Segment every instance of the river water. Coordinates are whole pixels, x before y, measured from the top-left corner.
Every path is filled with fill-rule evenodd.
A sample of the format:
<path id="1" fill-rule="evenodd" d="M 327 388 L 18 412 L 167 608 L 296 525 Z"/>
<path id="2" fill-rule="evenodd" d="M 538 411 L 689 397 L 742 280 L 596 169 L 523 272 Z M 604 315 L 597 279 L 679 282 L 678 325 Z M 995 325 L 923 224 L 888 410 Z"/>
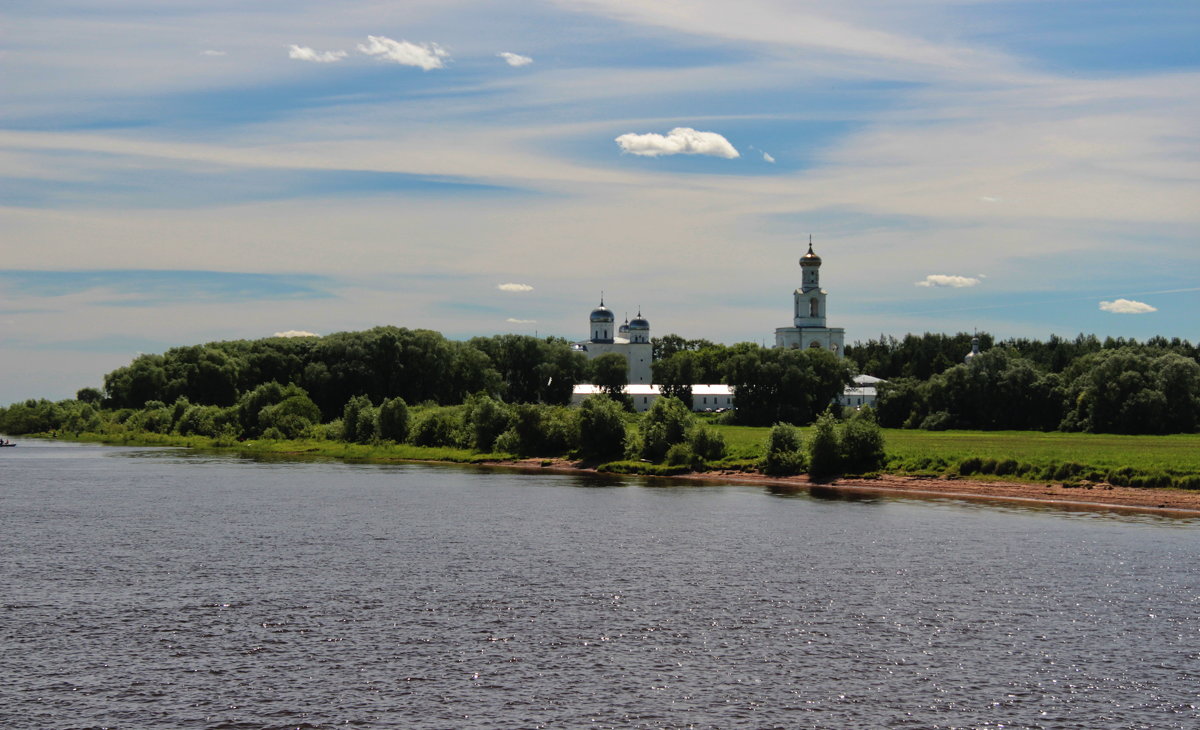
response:
<path id="1" fill-rule="evenodd" d="M 856 497 L 835 492 L 778 497 L 759 487 L 714 486 L 450 467 L 266 462 L 177 451 L 26 442 L 0 453 L 0 728 L 581 728 L 1200 728 L 1200 521 L 943 501 Z"/>

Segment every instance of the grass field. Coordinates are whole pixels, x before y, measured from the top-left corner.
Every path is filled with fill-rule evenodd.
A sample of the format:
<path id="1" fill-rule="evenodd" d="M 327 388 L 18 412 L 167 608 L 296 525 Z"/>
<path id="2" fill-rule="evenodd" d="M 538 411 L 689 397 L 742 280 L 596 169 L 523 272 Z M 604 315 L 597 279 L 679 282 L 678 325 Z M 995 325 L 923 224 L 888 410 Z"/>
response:
<path id="1" fill-rule="evenodd" d="M 1200 434 L 1153 436 L 1017 431 L 932 431 L 884 429 L 889 472 L 926 474 L 955 473 L 958 466 L 973 459 L 996 462 L 982 475 L 1038 481 L 1048 478 L 1103 477 L 1113 476 L 1119 481 L 1136 477 L 1169 477 L 1169 483 L 1149 484 L 1145 486 L 1190 485 L 1189 478 L 1200 483 Z M 715 426 L 725 438 L 731 457 L 761 458 L 769 429 L 765 427 Z M 803 428 L 802 437 L 807 440 L 812 429 Z M 1046 476 L 1051 467 L 1062 476 Z M 967 472 L 978 474 L 981 470 L 977 467 Z"/>
<path id="2" fill-rule="evenodd" d="M 974 478 L 1022 481 L 1073 480 L 1107 481 L 1116 484 L 1151 487 L 1174 486 L 1200 490 L 1200 434 L 1150 436 L 1012 431 L 928 431 L 884 429 L 888 462 L 885 472 L 928 475 L 950 474 Z M 230 442 L 222 443 L 208 438 L 140 433 L 121 436 L 81 435 L 76 440 L 218 449 L 284 457 L 314 457 L 383 463 L 418 460 L 469 463 L 510 458 L 508 454 L 483 454 L 464 449 L 414 446 L 406 444 L 355 444 L 319 440 Z M 725 437 L 728 457 L 714 468 L 746 469 L 763 456 L 769 428 L 709 424 Z M 800 430 L 805 441 L 811 436 L 811 427 Z"/>

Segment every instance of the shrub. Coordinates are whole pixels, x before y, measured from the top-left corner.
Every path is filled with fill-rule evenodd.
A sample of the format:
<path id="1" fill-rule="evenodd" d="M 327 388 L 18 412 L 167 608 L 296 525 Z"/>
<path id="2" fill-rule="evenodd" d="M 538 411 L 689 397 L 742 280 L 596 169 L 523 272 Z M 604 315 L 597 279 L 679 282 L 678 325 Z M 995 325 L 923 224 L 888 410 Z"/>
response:
<path id="1" fill-rule="evenodd" d="M 420 446 L 458 446 L 458 438 L 459 422 L 453 409 L 449 408 L 435 407 L 424 410 L 414 418 L 409 434 L 409 440 L 412 444 Z"/>
<path id="2" fill-rule="evenodd" d="M 926 416 L 921 422 L 919 428 L 923 430 L 936 431 L 941 431 L 953 428 L 954 424 L 954 419 L 947 411 L 937 411 Z"/>
<path id="3" fill-rule="evenodd" d="M 968 457 L 960 462 L 958 469 L 959 475 L 968 476 L 980 472 L 982 463 L 982 459 L 978 457 Z"/>
<path id="4" fill-rule="evenodd" d="M 805 468 L 805 459 L 799 429 L 790 424 L 780 422 L 775 424 L 770 431 L 766 448 L 766 454 L 760 465 L 761 470 L 768 475 L 777 476 L 782 476 L 800 473 Z"/>
<path id="5" fill-rule="evenodd" d="M 486 452 L 492 451 L 498 437 L 507 430 L 512 422 L 512 412 L 510 408 L 484 393 L 479 393 L 468 397 L 465 403 L 462 416 L 466 442 L 477 451 Z"/>
<path id="6" fill-rule="evenodd" d="M 1200 490 L 1200 475 L 1187 475 L 1189 476 L 1177 477 L 1174 481 L 1174 485 L 1176 488 L 1189 490 Z"/>
<path id="7" fill-rule="evenodd" d="M 1065 480 L 1073 478 L 1082 473 L 1086 469 L 1083 465 L 1073 462 L 1067 462 L 1056 467 L 1052 478 L 1058 480 Z"/>
<path id="8" fill-rule="evenodd" d="M 1015 459 L 1007 458 L 996 464 L 994 473 L 999 476 L 1008 475 L 1012 474 L 1017 470 L 1018 463 Z"/>
<path id="9" fill-rule="evenodd" d="M 723 459 L 726 453 L 726 444 L 723 436 L 714 429 L 701 426 L 696 426 L 691 432 L 688 442 L 692 451 L 700 460 L 709 462 Z"/>
<path id="10" fill-rule="evenodd" d="M 343 427 L 342 440 L 353 443 L 367 443 L 377 437 L 377 421 L 376 412 L 369 398 L 365 394 L 351 397 L 344 407 L 342 418 Z"/>
<path id="11" fill-rule="evenodd" d="M 671 446 L 687 440 L 689 430 L 695 421 L 695 417 L 683 403 L 675 398 L 659 398 L 643 416 L 640 428 L 640 456 L 651 461 L 658 462 L 662 461 Z"/>
<path id="12" fill-rule="evenodd" d="M 694 469 L 699 468 L 703 466 L 703 459 L 693 452 L 689 444 L 685 442 L 680 442 L 671 445 L 668 449 L 663 462 L 669 466 L 684 466 Z"/>
<path id="13" fill-rule="evenodd" d="M 850 420 L 841 425 L 839 436 L 841 468 L 846 471 L 861 473 L 876 471 L 881 468 L 885 461 L 883 436 L 871 409 L 867 408 L 855 413 Z"/>

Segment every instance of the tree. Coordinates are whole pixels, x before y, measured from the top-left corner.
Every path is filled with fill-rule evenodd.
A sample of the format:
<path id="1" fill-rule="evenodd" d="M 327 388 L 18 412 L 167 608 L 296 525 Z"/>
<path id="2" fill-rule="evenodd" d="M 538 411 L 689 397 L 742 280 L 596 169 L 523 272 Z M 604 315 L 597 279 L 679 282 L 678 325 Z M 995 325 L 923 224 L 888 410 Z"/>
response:
<path id="1" fill-rule="evenodd" d="M 836 420 L 831 411 L 825 411 L 815 420 L 813 432 L 809 442 L 808 452 L 809 474 L 813 479 L 822 479 L 839 473 L 841 466 L 841 451 L 838 438 Z"/>
<path id="2" fill-rule="evenodd" d="M 76 392 L 76 400 L 81 402 L 93 405 L 99 404 L 103 399 L 103 395 L 99 389 L 92 387 L 85 387 Z"/>
<path id="3" fill-rule="evenodd" d="M 808 423 L 840 394 L 851 378 L 847 366 L 831 353 L 823 350 L 787 350 L 754 346 L 733 356 L 727 361 L 725 381 L 733 388 L 737 406 L 736 415 L 739 422 L 749 425 L 763 425 L 781 421 L 796 424 Z"/>
<path id="4" fill-rule="evenodd" d="M 657 360 L 652 363 L 653 381 L 660 386 L 660 394 L 664 397 L 675 397 L 690 407 L 692 403 L 692 386 L 696 383 L 700 368 L 697 355 L 694 351 L 684 350 L 675 353 L 662 360 Z"/>
<path id="5" fill-rule="evenodd" d="M 467 440 L 473 449 L 483 452 L 493 451 L 497 438 L 509 428 L 513 418 L 511 409 L 503 403 L 492 398 L 483 392 L 467 397 L 462 414 Z"/>
<path id="6" fill-rule="evenodd" d="M 586 458 L 598 460 L 607 460 L 619 458 L 624 451 L 626 434 L 622 405 L 605 395 L 587 397 L 580 408 L 579 448 L 581 455 Z"/>
<path id="7" fill-rule="evenodd" d="M 624 395 L 625 389 L 628 384 L 628 365 L 625 356 L 617 353 L 607 353 L 599 356 L 591 361 L 590 366 L 592 377 L 592 381 L 603 393 L 613 398 L 620 398 Z"/>
<path id="8" fill-rule="evenodd" d="M 312 426 L 321 422 L 321 414 L 319 408 L 298 386 L 290 385 L 285 390 L 285 397 L 277 403 L 265 406 L 258 412 L 258 426 L 262 434 L 271 429 L 284 438 L 297 438 Z"/>
<path id="9" fill-rule="evenodd" d="M 366 396 L 361 395 L 350 398 L 347 402 L 343 410 L 342 420 L 343 424 L 343 440 L 353 443 L 367 443 L 373 440 L 378 435 L 378 424 L 376 411 L 370 399 Z"/>
<path id="10" fill-rule="evenodd" d="M 379 425 L 379 434 L 380 438 L 401 443 L 408 439 L 409 423 L 409 414 L 407 406 L 403 398 L 397 397 L 384 400 L 380 406 L 378 415 Z"/>

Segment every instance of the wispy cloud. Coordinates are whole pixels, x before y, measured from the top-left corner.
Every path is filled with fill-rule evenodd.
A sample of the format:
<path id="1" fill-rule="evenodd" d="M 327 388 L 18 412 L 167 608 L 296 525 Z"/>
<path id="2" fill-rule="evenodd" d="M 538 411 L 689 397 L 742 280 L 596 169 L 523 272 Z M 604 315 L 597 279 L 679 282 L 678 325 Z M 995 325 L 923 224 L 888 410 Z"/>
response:
<path id="1" fill-rule="evenodd" d="M 426 71 L 443 68 L 446 60 L 450 60 L 450 54 L 436 43 L 415 44 L 405 40 L 397 41 L 385 36 L 368 36 L 367 43 L 357 45 L 358 50 L 365 54 L 406 66 L 418 67 Z"/>
<path id="2" fill-rule="evenodd" d="M 528 292 L 533 291 L 534 287 L 528 284 L 514 283 L 504 283 L 498 285 L 497 288 L 502 291 L 509 292 Z"/>
<path id="3" fill-rule="evenodd" d="M 300 330 L 286 330 L 288 331 L 277 332 L 273 334 L 273 337 L 282 338 L 316 337 L 321 336 L 312 332 Z"/>
<path id="4" fill-rule="evenodd" d="M 251 301 L 325 299 L 331 296 L 323 287 L 329 283 L 327 277 L 309 274 L 277 274 L 241 273 L 186 270 L 130 270 L 67 271 L 21 270 L 0 271 L 0 282 L 8 292 L 35 298 L 69 297 L 92 291 L 94 303 L 122 306 L 156 306 L 166 302 L 212 301 Z"/>
<path id="5" fill-rule="evenodd" d="M 538 320 L 531 319 L 527 319 L 507 318 L 505 321 L 512 324 L 535 324 Z"/>
<path id="6" fill-rule="evenodd" d="M 216 57 L 220 57 L 228 55 L 225 51 L 209 49 L 201 52 L 201 56 Z"/>
<path id="7" fill-rule="evenodd" d="M 531 57 L 505 51 L 498 53 L 497 56 L 503 59 L 509 66 L 516 67 L 522 67 L 533 63 L 533 59 Z"/>
<path id="8" fill-rule="evenodd" d="M 977 285 L 982 282 L 980 277 L 968 277 L 956 275 L 932 274 L 927 276 L 923 281 L 916 282 L 916 286 L 923 287 L 942 287 L 959 288 L 972 287 Z"/>
<path id="9" fill-rule="evenodd" d="M 1119 314 L 1141 314 L 1155 312 L 1157 308 L 1142 302 L 1121 298 L 1111 301 L 1101 301 L 1099 304 L 1099 309 L 1107 312 Z"/>
<path id="10" fill-rule="evenodd" d="M 762 157 L 764 161 L 774 164 L 776 161 L 774 157 L 768 153 L 762 151 Z"/>
<path id="11" fill-rule="evenodd" d="M 636 155 L 653 157 L 682 154 L 705 155 L 730 159 L 737 158 L 741 155 L 724 136 L 713 132 L 703 132 L 687 127 L 673 128 L 666 136 L 655 133 L 642 134 L 630 133 L 624 134 L 614 139 L 623 152 Z"/>
<path id="12" fill-rule="evenodd" d="M 346 52 L 342 50 L 318 52 L 309 47 L 292 44 L 289 47 L 288 55 L 290 59 L 319 63 L 330 63 L 337 62 L 343 59 L 347 56 Z"/>

